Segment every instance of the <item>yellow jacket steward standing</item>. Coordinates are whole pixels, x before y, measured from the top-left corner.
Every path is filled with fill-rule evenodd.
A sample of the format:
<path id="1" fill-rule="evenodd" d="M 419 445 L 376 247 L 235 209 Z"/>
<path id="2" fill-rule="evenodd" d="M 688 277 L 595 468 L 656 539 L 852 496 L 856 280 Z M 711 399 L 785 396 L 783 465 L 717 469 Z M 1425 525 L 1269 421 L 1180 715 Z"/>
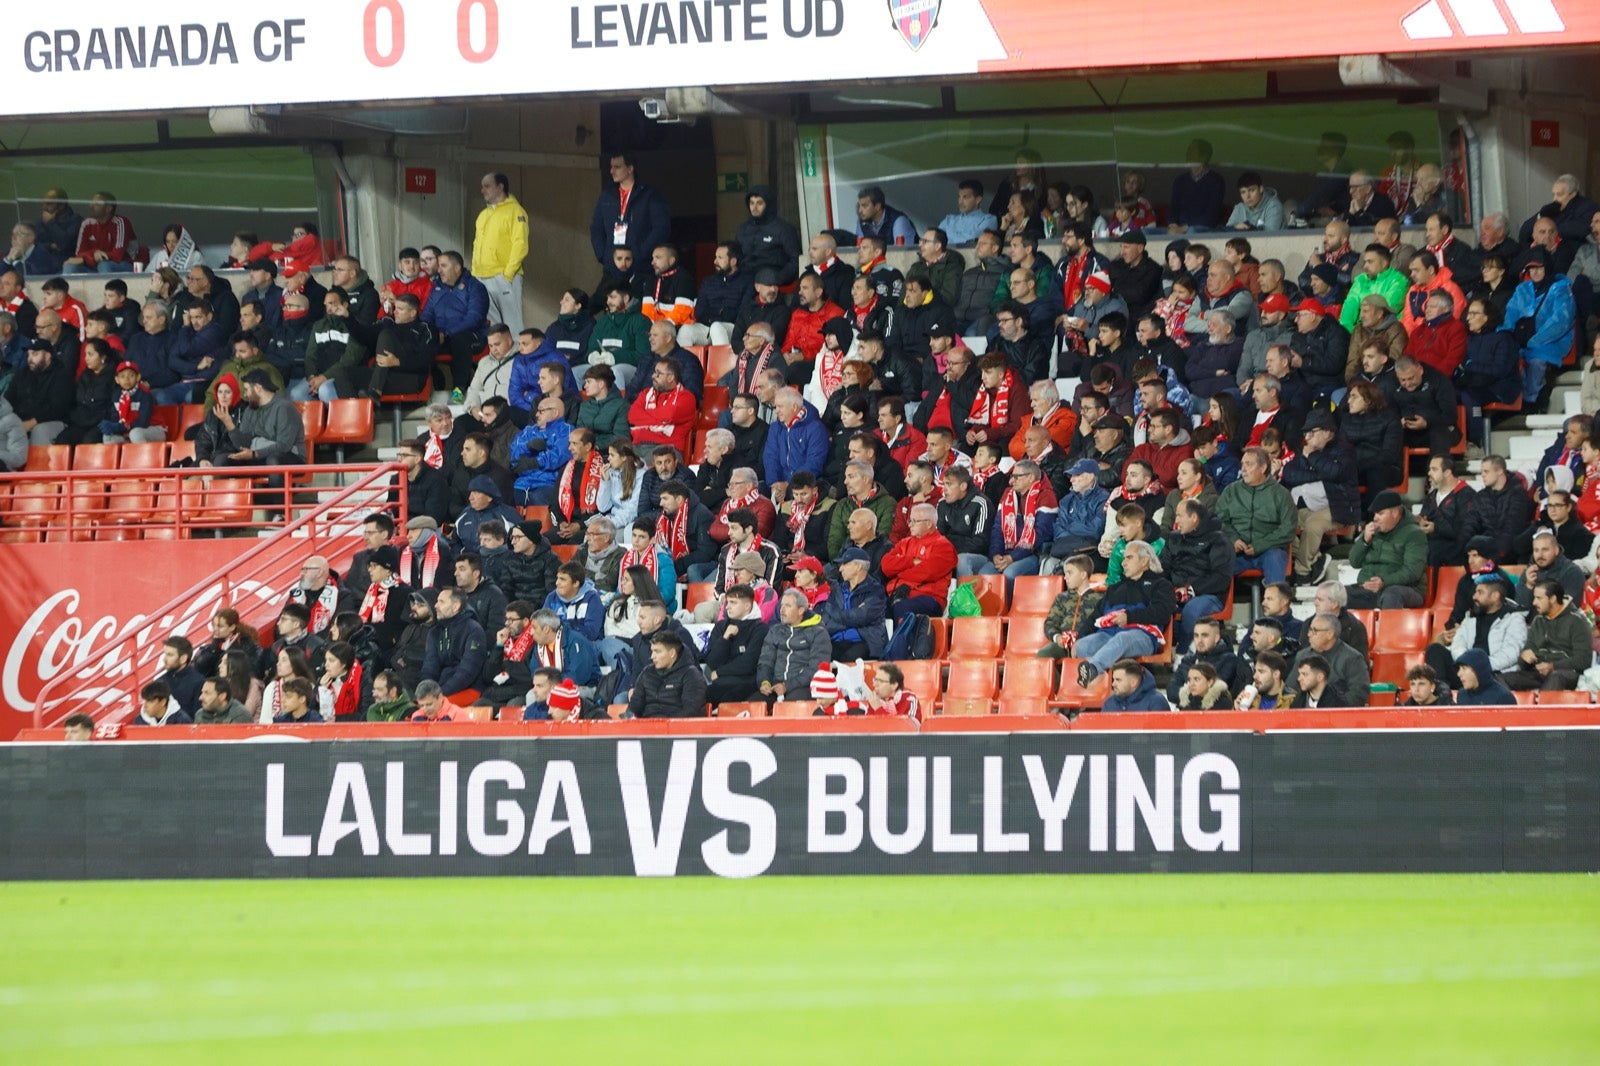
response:
<path id="1" fill-rule="evenodd" d="M 522 330 L 522 266 L 529 250 L 529 229 L 527 212 L 514 196 L 507 194 L 502 200 L 485 206 L 477 217 L 471 267 L 473 275 L 484 283 L 489 292 L 491 321 L 508 325 L 514 336 Z"/>

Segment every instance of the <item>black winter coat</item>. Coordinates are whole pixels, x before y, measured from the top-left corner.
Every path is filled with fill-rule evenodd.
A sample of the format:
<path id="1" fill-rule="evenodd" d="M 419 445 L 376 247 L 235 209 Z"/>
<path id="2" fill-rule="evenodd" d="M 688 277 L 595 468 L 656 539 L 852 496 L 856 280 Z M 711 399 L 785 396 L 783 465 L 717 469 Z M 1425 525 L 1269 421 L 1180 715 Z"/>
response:
<path id="1" fill-rule="evenodd" d="M 1352 446 L 1336 437 L 1326 448 L 1314 453 L 1299 452 L 1284 466 L 1281 479 L 1284 486 L 1290 489 L 1320 481 L 1325 489 L 1333 522 L 1342 525 L 1354 524 L 1360 519 L 1360 505 L 1357 457 Z"/>
<path id="2" fill-rule="evenodd" d="M 1127 576 L 1121 581 L 1108 587 L 1101 611 L 1102 617 L 1121 611 L 1127 611 L 1127 625 L 1150 625 L 1163 630 L 1170 624 L 1176 612 L 1175 595 L 1173 585 L 1166 575 L 1147 570 L 1143 576 L 1137 579 Z"/>
<path id="3" fill-rule="evenodd" d="M 1345 369 L 1349 353 L 1350 335 L 1334 316 L 1326 315 L 1313 332 L 1306 334 L 1296 330 L 1289 338 L 1290 350 L 1302 356 L 1302 370 L 1306 380 L 1313 390 L 1329 390 L 1343 388 L 1345 384 Z"/>
<path id="4" fill-rule="evenodd" d="M 1380 467 L 1400 467 L 1402 454 L 1402 437 L 1399 419 L 1392 408 L 1353 414 L 1345 407 L 1341 407 L 1339 436 L 1353 448 L 1359 469 L 1369 470 Z"/>
<path id="5" fill-rule="evenodd" d="M 706 671 L 717 671 L 719 682 L 749 681 L 751 689 L 755 687 L 761 648 L 768 628 L 754 609 L 742 622 L 725 619 L 716 622 L 710 631 L 704 663 Z M 730 627 L 736 631 L 732 638 L 726 635 Z"/>
<path id="6" fill-rule="evenodd" d="M 635 718 L 674 718 L 701 717 L 706 714 L 706 680 L 696 663 L 688 656 L 680 654 L 678 661 L 666 672 L 659 671 L 647 660 L 638 672 L 628 704 L 629 711 Z"/>
<path id="7" fill-rule="evenodd" d="M 1196 595 L 1211 595 L 1225 599 L 1232 578 L 1234 551 L 1221 529 L 1220 521 L 1213 515 L 1207 514 L 1194 532 L 1186 535 L 1173 530 L 1166 535 L 1160 555 L 1165 575 L 1174 586 L 1192 586 Z"/>
<path id="8" fill-rule="evenodd" d="M 509 601 L 524 600 L 539 608 L 554 590 L 554 579 L 561 563 L 561 559 L 552 552 L 547 538 L 542 537 L 531 556 L 513 552 L 505 562 L 506 584 L 503 589 Z"/>

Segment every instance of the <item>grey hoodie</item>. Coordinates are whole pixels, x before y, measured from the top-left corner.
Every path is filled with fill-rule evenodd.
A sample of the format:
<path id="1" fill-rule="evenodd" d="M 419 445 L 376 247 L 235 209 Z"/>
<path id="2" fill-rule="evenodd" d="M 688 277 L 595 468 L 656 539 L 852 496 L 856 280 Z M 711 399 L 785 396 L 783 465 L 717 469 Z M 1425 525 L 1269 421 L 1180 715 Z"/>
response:
<path id="1" fill-rule="evenodd" d="M 28 434 L 9 402 L 4 397 L 0 397 L 0 471 L 16 471 L 22 469 L 28 459 L 29 439 Z"/>

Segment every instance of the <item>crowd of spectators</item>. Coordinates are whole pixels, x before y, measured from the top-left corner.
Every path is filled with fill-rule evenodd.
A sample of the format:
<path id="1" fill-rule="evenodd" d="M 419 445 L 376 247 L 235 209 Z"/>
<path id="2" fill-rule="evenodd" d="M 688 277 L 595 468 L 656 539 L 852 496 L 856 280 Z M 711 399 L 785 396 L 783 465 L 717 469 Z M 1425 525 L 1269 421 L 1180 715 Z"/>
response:
<path id="1" fill-rule="evenodd" d="M 454 717 L 462 692 L 505 715 L 562 718 L 624 703 L 637 716 L 699 714 L 707 702 L 828 698 L 827 663 L 912 657 L 920 618 L 944 615 L 959 576 L 1063 574 L 1065 588 L 1046 622 L 1043 655 L 1068 659 L 1080 685 L 1110 672 L 1113 706 L 1364 706 L 1367 637 L 1347 612 L 1422 608 L 1439 567 L 1466 567 L 1461 612 L 1413 673 L 1413 698 L 1473 702 L 1497 688 L 1571 688 L 1592 663 L 1600 441 L 1588 416 L 1573 418 L 1530 479 L 1463 445 L 1491 403 L 1542 409 L 1558 367 L 1593 336 L 1594 285 L 1600 280 L 1600 214 L 1568 175 L 1520 232 L 1496 213 L 1459 238 L 1436 167 L 1349 174 L 1344 189 L 1288 206 L 1249 173 L 1229 214 L 1203 144 L 1158 213 L 1134 179 L 1108 214 L 1078 185 L 1051 199 L 1021 165 L 985 212 L 980 181 L 960 181 L 950 217 L 921 230 L 874 187 L 860 191 L 857 228 L 802 238 L 767 185 L 750 189 L 747 218 L 698 285 L 670 241 L 667 204 L 618 153 L 591 225 L 598 281 L 570 288 L 546 330 L 511 321 L 527 218 L 500 175 L 488 175 L 473 254 L 406 249 L 381 290 L 353 257 L 340 257 L 313 325 L 309 279 L 279 290 L 272 258 L 248 260 L 253 287 L 242 306 L 200 265 L 170 302 L 186 324 L 164 345 L 161 295 L 138 316 L 107 303 L 86 346 L 127 346 L 101 368 L 133 368 L 162 397 L 216 390 L 255 407 L 262 397 L 367 395 L 424 381 L 436 363 L 453 369 L 457 403 L 430 407 L 427 431 L 403 446 L 409 512 L 368 518 L 367 546 L 345 577 L 303 588 L 323 606 L 299 626 L 314 697 L 303 711 L 254 693 L 247 677 L 299 690 L 294 656 L 254 647 L 237 624 L 192 655 L 198 671 L 242 641 L 248 661 L 185 714 L 270 715 Z M 41 405 L 74 389 L 67 305 L 23 310 L 14 269 L 0 277 L 0 330 L 26 355 L 7 392 L 27 432 L 112 433 Z M 1293 212 L 1322 226 L 1317 251 L 1294 281 L 1277 260 L 1256 261 L 1243 231 L 1275 227 Z M 1263 611 L 1234 645 L 1216 619 L 1240 574 L 1261 579 Z M 1418 512 L 1404 496 L 1411 451 L 1427 459 L 1429 482 Z M 1134 659 L 1162 653 L 1177 660 L 1167 694 Z M 1296 586 L 1316 590 L 1317 614 L 1303 624 L 1289 610 Z M 842 702 L 865 714 L 904 704 L 881 691 Z M 889 246 L 916 242 L 919 260 L 904 274 L 887 261 Z M 1156 259 L 1148 251 L 1162 211 L 1175 235 Z M 721 374 L 708 374 L 702 345 L 730 346 Z M 1481 489 L 1458 476 L 1467 457 L 1482 458 Z M 711 597 L 689 606 L 686 586 L 705 583 Z M 528 506 L 549 508 L 549 526 L 522 517 Z"/>

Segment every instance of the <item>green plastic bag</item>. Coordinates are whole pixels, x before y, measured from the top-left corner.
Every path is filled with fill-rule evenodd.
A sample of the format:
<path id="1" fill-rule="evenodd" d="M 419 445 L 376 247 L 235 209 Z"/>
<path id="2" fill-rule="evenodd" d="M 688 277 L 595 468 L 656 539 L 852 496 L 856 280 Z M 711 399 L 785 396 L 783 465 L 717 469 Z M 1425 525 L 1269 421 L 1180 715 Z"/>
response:
<path id="1" fill-rule="evenodd" d="M 957 587 L 950 597 L 947 612 L 950 618 L 981 616 L 981 606 L 974 588 L 971 584 L 965 584 Z"/>

